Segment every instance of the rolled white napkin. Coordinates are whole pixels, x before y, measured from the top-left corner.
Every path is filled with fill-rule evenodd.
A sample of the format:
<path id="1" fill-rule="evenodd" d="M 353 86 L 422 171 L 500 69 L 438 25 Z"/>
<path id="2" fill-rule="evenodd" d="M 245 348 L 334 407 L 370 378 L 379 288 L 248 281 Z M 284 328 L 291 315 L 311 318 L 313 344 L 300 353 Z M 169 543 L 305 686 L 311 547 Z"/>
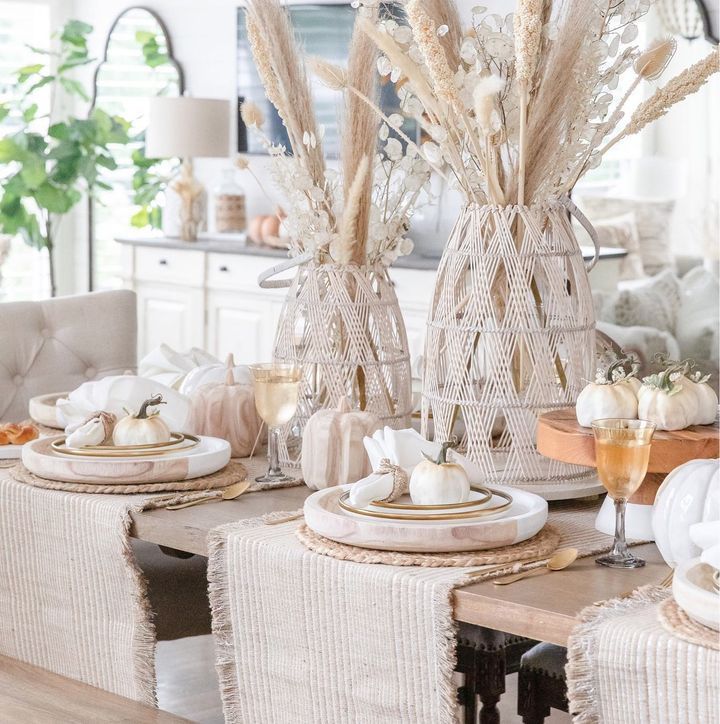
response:
<path id="1" fill-rule="evenodd" d="M 440 443 L 428 441 L 412 428 L 400 430 L 396 430 L 386 427 L 375 432 L 371 437 L 364 437 L 364 445 L 373 469 L 378 470 L 381 460 L 385 458 L 405 471 L 409 479 L 415 466 L 424 459 L 423 452 L 434 459 L 439 453 L 441 448 Z M 356 482 L 350 489 L 349 500 L 353 506 L 363 508 L 375 500 L 382 500 L 391 494 L 393 487 L 393 477 L 391 473 L 381 474 L 374 473 Z M 448 460 L 459 464 L 465 469 L 471 484 L 479 484 L 483 482 L 479 467 L 467 458 L 453 450 L 448 450 Z"/>
<path id="2" fill-rule="evenodd" d="M 121 376 L 111 376 L 95 381 L 90 381 L 82 384 L 65 398 L 58 400 L 56 404 L 58 420 L 65 428 L 70 430 L 82 422 L 95 411 L 105 411 L 113 413 L 120 419 L 126 415 L 125 408 L 133 412 L 139 409 L 143 401 L 159 393 L 166 403 L 159 408 L 162 417 L 173 432 L 191 433 L 188 424 L 190 407 L 189 398 L 155 380 L 132 375 Z"/>
<path id="3" fill-rule="evenodd" d="M 691 539 L 702 551 L 700 557 L 701 561 L 720 571 L 720 520 L 714 521 L 697 522 L 689 527 L 689 534 Z"/>
<path id="4" fill-rule="evenodd" d="M 139 363 L 138 372 L 139 376 L 155 380 L 169 387 L 179 390 L 187 375 L 197 368 L 212 365 L 221 365 L 220 359 L 201 349 L 195 347 L 184 353 L 177 352 L 167 345 L 163 343 L 156 348 L 149 352 Z"/>

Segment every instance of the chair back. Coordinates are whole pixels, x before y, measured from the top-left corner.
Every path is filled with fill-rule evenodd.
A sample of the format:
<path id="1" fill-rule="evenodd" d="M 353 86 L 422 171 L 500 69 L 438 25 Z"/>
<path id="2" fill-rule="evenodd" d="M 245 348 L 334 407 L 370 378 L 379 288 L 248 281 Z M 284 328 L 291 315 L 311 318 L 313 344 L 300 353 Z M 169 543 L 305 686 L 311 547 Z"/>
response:
<path id="1" fill-rule="evenodd" d="M 10 302 L 0 304 L 0 421 L 20 421 L 28 418 L 28 402 L 33 396 L 71 391 L 84 382 L 137 369 L 137 322 L 135 293 L 126 289 L 28 302 Z"/>

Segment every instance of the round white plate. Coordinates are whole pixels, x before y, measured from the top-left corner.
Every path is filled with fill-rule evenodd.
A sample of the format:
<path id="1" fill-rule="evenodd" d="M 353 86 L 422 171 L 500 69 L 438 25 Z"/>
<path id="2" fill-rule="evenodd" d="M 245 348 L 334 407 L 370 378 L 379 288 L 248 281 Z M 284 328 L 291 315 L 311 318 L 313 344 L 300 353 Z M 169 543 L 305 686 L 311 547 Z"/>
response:
<path id="1" fill-rule="evenodd" d="M 338 498 L 351 486 L 345 485 L 320 490 L 309 496 L 303 505 L 306 524 L 317 533 L 334 541 L 371 549 L 417 552 L 450 552 L 489 549 L 516 543 L 530 538 L 542 529 L 547 519 L 549 505 L 540 496 L 513 488 L 493 486 L 513 496 L 513 505 L 499 517 L 445 521 L 415 521 L 376 519 L 344 511 L 338 504 Z"/>
<path id="2" fill-rule="evenodd" d="M 29 415 L 34 422 L 49 427 L 62 430 L 64 426 L 57 420 L 56 413 L 56 403 L 58 399 L 67 397 L 69 392 L 55 393 L 37 396 L 30 399 L 28 405 Z"/>
<path id="3" fill-rule="evenodd" d="M 104 458 L 60 455 L 51 450 L 50 443 L 57 438 L 50 437 L 32 441 L 23 446 L 22 461 L 31 472 L 43 478 L 68 482 L 81 482 L 87 484 L 121 484 L 167 482 L 196 478 L 213 473 L 227 465 L 231 455 L 230 445 L 226 440 L 202 436 L 198 446 L 185 451 L 145 457 L 125 457 Z"/>
<path id="4" fill-rule="evenodd" d="M 20 459 L 22 454 L 22 450 L 25 445 L 0 445 L 0 459 Z"/>
<path id="5" fill-rule="evenodd" d="M 720 595 L 713 588 L 712 577 L 714 570 L 711 566 L 701 562 L 699 558 L 693 558 L 682 563 L 675 568 L 673 579 L 673 594 L 677 604 L 695 621 L 720 632 Z"/>

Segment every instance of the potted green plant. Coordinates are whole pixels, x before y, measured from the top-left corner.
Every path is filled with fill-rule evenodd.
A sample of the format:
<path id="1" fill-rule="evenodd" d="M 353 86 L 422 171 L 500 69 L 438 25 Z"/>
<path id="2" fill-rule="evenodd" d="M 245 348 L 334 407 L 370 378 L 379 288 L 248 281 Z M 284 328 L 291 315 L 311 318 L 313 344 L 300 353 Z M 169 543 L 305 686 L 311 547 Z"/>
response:
<path id="1" fill-rule="evenodd" d="M 88 101 L 89 97 L 82 84 L 72 76 L 76 68 L 91 63 L 86 42 L 93 26 L 71 19 L 56 36 L 57 49 L 52 51 L 33 50 L 46 57 L 44 61 L 22 67 L 17 72 L 14 100 L 0 105 L 0 134 L 4 125 L 8 131 L 0 136 L 0 232 L 13 235 L 19 234 L 28 245 L 48 252 L 51 295 L 56 293 L 55 267 L 53 257 L 59 223 L 87 195 L 91 195 L 96 188 L 109 188 L 102 180 L 103 171 L 117 167 L 110 144 L 127 144 L 129 123 L 118 116 L 112 116 L 95 107 L 87 116 L 62 112 L 57 108 L 59 95 L 63 92 L 68 98 L 70 108 L 78 101 Z M 48 104 L 47 93 L 46 85 L 50 91 Z"/>

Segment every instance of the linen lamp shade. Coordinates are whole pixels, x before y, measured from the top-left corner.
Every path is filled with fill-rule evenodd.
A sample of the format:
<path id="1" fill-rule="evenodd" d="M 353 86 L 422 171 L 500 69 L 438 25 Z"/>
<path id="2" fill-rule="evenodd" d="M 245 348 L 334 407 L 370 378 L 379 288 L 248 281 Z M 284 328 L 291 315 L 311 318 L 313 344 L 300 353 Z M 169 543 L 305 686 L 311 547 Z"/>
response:
<path id="1" fill-rule="evenodd" d="M 188 159 L 200 157 L 227 157 L 229 153 L 229 119 L 230 105 L 228 100 L 199 98 L 183 96 L 181 97 L 153 97 L 150 101 L 148 126 L 146 140 L 146 155 L 150 158 L 167 158 L 178 157 Z"/>

